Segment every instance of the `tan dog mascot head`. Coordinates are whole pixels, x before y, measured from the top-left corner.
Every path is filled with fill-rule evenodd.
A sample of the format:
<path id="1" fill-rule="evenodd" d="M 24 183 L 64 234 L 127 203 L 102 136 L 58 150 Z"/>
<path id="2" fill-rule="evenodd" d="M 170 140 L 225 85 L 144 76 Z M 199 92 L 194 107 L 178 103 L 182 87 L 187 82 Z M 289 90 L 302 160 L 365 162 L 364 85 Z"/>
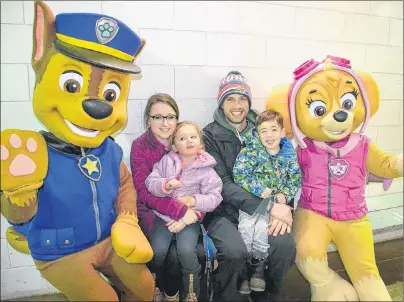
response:
<path id="1" fill-rule="evenodd" d="M 369 73 L 356 72 L 351 69 L 349 60 L 336 57 L 328 56 L 321 62 L 310 60 L 305 62 L 294 71 L 294 83 L 276 86 L 272 91 L 266 105 L 266 109 L 273 109 L 283 114 L 287 134 L 290 138 L 294 137 L 298 145 L 303 148 L 307 147 L 304 141 L 305 137 L 318 141 L 329 142 L 337 141 L 344 138 L 354 131 L 363 122 L 360 132 L 364 131 L 371 116 L 378 110 L 380 99 L 378 87 L 373 77 Z"/>

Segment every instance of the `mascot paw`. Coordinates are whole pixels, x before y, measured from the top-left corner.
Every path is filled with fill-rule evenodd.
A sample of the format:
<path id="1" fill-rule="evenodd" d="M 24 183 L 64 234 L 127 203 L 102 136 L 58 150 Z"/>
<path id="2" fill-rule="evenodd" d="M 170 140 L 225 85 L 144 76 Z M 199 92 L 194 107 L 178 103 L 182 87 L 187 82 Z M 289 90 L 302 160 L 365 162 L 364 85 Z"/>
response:
<path id="1" fill-rule="evenodd" d="M 8 129 L 1 132 L 0 158 L 1 160 L 1 177 L 0 190 L 4 191 L 5 195 L 10 198 L 11 202 L 22 207 L 27 198 L 19 198 L 16 196 L 26 195 L 30 198 L 34 197 L 37 189 L 41 186 L 46 175 L 48 166 L 48 158 L 46 142 L 42 136 L 37 132 L 21 130 Z"/>
<path id="2" fill-rule="evenodd" d="M 323 286 L 316 287 L 312 286 L 311 289 L 312 295 L 311 300 L 314 301 L 359 301 L 359 298 L 355 289 L 350 283 L 343 279 L 337 274 L 335 272 L 333 280 L 329 283 Z"/>
<path id="3" fill-rule="evenodd" d="M 13 227 L 9 227 L 6 232 L 6 238 L 9 244 L 17 251 L 24 254 L 30 254 L 30 250 L 28 246 L 27 238 L 23 235 L 16 231 Z"/>
<path id="4" fill-rule="evenodd" d="M 146 263 L 150 261 L 153 256 L 153 252 L 151 247 L 147 239 L 144 234 L 141 230 L 137 222 L 137 218 L 129 215 L 121 215 L 117 220 L 112 227 L 111 233 L 112 241 L 113 246 L 115 251 L 119 256 L 123 258 L 129 263 Z"/>

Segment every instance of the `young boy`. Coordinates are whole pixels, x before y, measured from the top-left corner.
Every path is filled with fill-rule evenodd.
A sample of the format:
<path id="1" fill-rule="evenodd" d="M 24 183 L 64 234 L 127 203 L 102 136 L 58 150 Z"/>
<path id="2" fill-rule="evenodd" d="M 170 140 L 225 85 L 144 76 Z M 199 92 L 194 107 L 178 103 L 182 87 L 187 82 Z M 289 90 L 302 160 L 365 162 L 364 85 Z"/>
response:
<path id="1" fill-rule="evenodd" d="M 249 255 L 249 270 L 252 274 L 251 279 L 246 275 L 241 284 L 239 291 L 244 294 L 254 291 L 264 291 L 266 286 L 264 278 L 265 260 L 268 256 L 268 226 L 269 218 L 266 210 L 275 202 L 288 204 L 292 203 L 301 181 L 301 174 L 295 151 L 291 142 L 285 135 L 285 130 L 282 116 L 276 111 L 271 110 L 260 113 L 256 120 L 256 128 L 246 134 L 246 146 L 238 155 L 233 169 L 234 181 L 249 192 L 264 199 L 253 215 L 248 214 L 239 210 L 239 231 L 247 247 Z M 286 231 L 290 232 L 290 226 Z"/>

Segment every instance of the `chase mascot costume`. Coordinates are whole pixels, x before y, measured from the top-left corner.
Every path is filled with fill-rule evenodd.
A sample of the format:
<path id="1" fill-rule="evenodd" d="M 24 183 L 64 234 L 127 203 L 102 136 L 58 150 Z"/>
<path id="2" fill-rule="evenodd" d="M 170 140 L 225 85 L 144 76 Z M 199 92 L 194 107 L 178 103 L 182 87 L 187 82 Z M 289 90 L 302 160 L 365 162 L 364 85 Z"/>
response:
<path id="1" fill-rule="evenodd" d="M 286 121 L 287 132 L 293 136 L 298 144 L 297 151 L 299 163 L 303 172 L 302 183 L 302 192 L 294 220 L 293 230 L 297 245 L 297 267 L 310 284 L 313 301 L 387 301 L 391 299 L 376 265 L 372 229 L 367 215 L 368 211 L 365 198 L 365 189 L 368 172 L 380 178 L 391 179 L 403 176 L 403 164 L 402 155 L 392 156 L 380 150 L 363 133 L 371 116 L 378 110 L 380 99 L 378 87 L 373 77 L 367 73 L 356 72 L 350 68 L 350 60 L 329 56 L 323 61 L 308 60 L 294 71 L 294 82 L 287 85 L 279 85 L 273 89 L 267 102 L 266 108 L 276 110 L 282 113 Z M 353 286 L 328 267 L 327 248 L 330 242 L 334 243 L 340 255 Z M 358 134 L 353 131 L 362 124 Z"/>
<path id="2" fill-rule="evenodd" d="M 41 2 L 35 2 L 34 37 L 32 63 L 36 78 L 33 100 L 33 109 L 36 116 L 49 131 L 37 133 L 29 130 L 8 129 L 1 132 L 1 213 L 14 227 L 7 229 L 7 238 L 10 244 L 18 250 L 31 254 L 41 275 L 71 300 L 118 301 L 118 295 L 99 273 L 103 273 L 122 293 L 123 300 L 152 301 L 154 286 L 153 277 L 145 264 L 154 256 L 151 247 L 138 225 L 135 190 L 130 173 L 122 160 L 123 152 L 110 136 L 126 125 L 127 117 L 127 101 L 132 75 L 141 73 L 139 67 L 133 64 L 145 44 L 130 28 L 115 18 L 100 14 L 78 13 L 65 13 L 54 16 L 48 6 Z M 28 246 L 23 235 L 24 227 L 27 234 Z"/>

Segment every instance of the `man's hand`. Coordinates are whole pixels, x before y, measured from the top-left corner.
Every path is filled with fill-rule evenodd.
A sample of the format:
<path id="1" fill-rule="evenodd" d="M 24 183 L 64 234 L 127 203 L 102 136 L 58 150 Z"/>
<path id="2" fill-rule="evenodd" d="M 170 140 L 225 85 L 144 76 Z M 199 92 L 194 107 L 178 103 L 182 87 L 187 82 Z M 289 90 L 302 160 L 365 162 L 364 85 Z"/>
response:
<path id="1" fill-rule="evenodd" d="M 173 190 L 177 189 L 181 186 L 181 182 L 176 179 L 172 179 L 168 181 L 165 185 L 166 190 Z"/>
<path id="2" fill-rule="evenodd" d="M 179 197 L 176 199 L 180 202 L 184 204 L 189 208 L 195 207 L 196 203 L 196 201 L 194 197 L 189 195 L 186 196 L 180 197 Z"/>
<path id="3" fill-rule="evenodd" d="M 261 195 L 261 196 L 263 199 L 267 198 L 272 194 L 272 190 L 269 188 L 265 188 L 265 189 Z"/>
<path id="4" fill-rule="evenodd" d="M 284 235 L 286 231 L 289 233 L 291 232 L 291 226 L 281 220 L 274 218 L 271 216 L 269 220 L 269 227 L 268 234 L 276 237 L 279 233 L 279 235 Z"/>
<path id="5" fill-rule="evenodd" d="M 186 225 L 183 221 L 182 218 L 180 221 L 176 221 L 172 220 L 165 225 L 167 226 L 169 231 L 173 233 L 177 233 L 179 232 L 186 227 Z"/>
<path id="6" fill-rule="evenodd" d="M 286 204 L 286 197 L 281 193 L 279 193 L 275 195 L 275 199 L 276 198 L 278 203 Z"/>
<path id="7" fill-rule="evenodd" d="M 287 225 L 292 226 L 293 219 L 291 211 L 292 209 L 291 207 L 285 204 L 277 203 L 275 203 L 270 213 L 269 212 L 270 217 L 276 218 L 286 223 Z"/>

